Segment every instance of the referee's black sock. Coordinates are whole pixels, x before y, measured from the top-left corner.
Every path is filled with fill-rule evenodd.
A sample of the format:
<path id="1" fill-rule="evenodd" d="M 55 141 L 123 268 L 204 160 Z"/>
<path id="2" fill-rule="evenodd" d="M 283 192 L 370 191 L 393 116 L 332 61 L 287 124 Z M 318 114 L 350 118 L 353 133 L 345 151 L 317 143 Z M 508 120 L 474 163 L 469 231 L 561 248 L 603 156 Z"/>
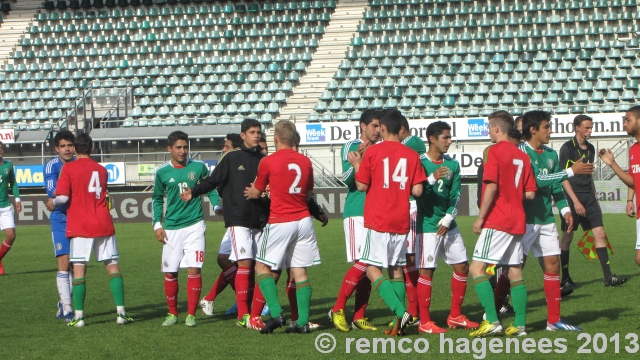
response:
<path id="1" fill-rule="evenodd" d="M 601 265 L 604 277 L 606 279 L 612 276 L 612 274 L 610 268 L 609 261 L 608 252 L 606 247 L 596 247 L 596 252 L 599 258 Z"/>
<path id="2" fill-rule="evenodd" d="M 569 278 L 569 250 L 561 250 L 560 258 L 561 262 L 562 278 L 563 279 Z"/>

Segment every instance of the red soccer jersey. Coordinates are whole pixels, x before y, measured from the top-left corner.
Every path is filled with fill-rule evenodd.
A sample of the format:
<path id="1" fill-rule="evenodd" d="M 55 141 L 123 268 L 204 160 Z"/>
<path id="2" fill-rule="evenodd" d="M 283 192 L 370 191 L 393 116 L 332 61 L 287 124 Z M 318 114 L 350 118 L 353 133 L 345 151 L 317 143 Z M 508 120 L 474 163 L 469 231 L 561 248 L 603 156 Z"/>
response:
<path id="1" fill-rule="evenodd" d="M 389 141 L 384 141 L 368 148 L 364 155 L 355 179 L 359 182 L 368 185 L 364 210 L 364 227 L 380 232 L 400 234 L 408 234 L 410 225 L 409 198 L 411 194 L 411 189 L 413 185 L 426 181 L 426 176 L 417 152 L 399 142 Z"/>
<path id="2" fill-rule="evenodd" d="M 501 141 L 489 148 L 487 161 L 484 165 L 483 186 L 482 192 L 484 197 L 486 183 L 490 182 L 498 184 L 497 196 L 487 215 L 483 228 L 489 228 L 515 235 L 525 234 L 526 228 L 526 219 L 523 204 L 525 191 L 538 191 L 530 162 L 529 156 L 510 142 Z"/>
<path id="3" fill-rule="evenodd" d="M 80 158 L 64 165 L 57 183 L 56 194 L 70 197 L 68 203 L 66 236 L 69 238 L 78 237 L 94 238 L 115 235 L 115 230 L 106 199 L 107 187 L 107 170 L 95 161 L 87 158 Z"/>
<path id="4" fill-rule="evenodd" d="M 639 187 L 640 183 L 640 143 L 636 143 L 629 149 L 629 167 L 628 171 L 632 176 L 636 191 L 640 191 Z M 640 201 L 636 200 L 636 215 L 639 220 L 640 218 Z"/>
<path id="5" fill-rule="evenodd" d="M 281 149 L 261 160 L 254 186 L 263 192 L 268 184 L 270 188 L 270 214 L 268 224 L 296 221 L 310 216 L 306 200 L 307 194 L 312 191 L 314 185 L 312 164 L 309 158 L 291 149 Z"/>

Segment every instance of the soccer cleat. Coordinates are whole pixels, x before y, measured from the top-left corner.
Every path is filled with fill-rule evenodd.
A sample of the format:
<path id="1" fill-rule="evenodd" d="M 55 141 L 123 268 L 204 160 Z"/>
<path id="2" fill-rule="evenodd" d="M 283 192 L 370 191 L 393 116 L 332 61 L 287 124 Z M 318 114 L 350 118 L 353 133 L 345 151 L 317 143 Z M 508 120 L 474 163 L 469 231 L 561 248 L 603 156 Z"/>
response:
<path id="1" fill-rule="evenodd" d="M 627 281 L 627 277 L 619 277 L 615 274 L 605 279 L 604 280 L 604 286 L 607 287 L 618 286 L 623 284 Z"/>
<path id="2" fill-rule="evenodd" d="M 70 327 L 84 327 L 85 324 L 83 316 L 79 318 L 76 318 L 72 319 L 72 321 L 67 324 Z"/>
<path id="3" fill-rule="evenodd" d="M 409 322 L 407 326 L 412 326 L 419 325 L 420 323 L 420 318 L 418 317 L 412 317 L 412 318 Z M 390 321 L 388 325 L 389 327 L 393 326 L 393 321 L 394 320 Z"/>
<path id="4" fill-rule="evenodd" d="M 335 312 L 331 309 L 330 310 L 328 314 L 329 319 L 332 321 L 336 329 L 343 332 L 349 332 L 349 326 L 346 320 L 343 309 L 341 309 Z"/>
<path id="5" fill-rule="evenodd" d="M 480 325 L 478 329 L 470 333 L 470 336 L 476 337 L 480 337 L 496 335 L 503 333 L 503 328 L 500 322 L 491 323 L 487 320 L 484 320 Z"/>
<path id="6" fill-rule="evenodd" d="M 169 326 L 174 325 L 178 322 L 178 318 L 176 315 L 169 313 L 162 324 L 162 326 Z"/>
<path id="7" fill-rule="evenodd" d="M 258 317 L 250 318 L 246 324 L 246 327 L 253 330 L 257 330 L 260 331 L 265 325 L 260 316 L 256 316 Z"/>
<path id="8" fill-rule="evenodd" d="M 4 275 L 5 273 L 5 272 L 1 259 L 0 261 L 0 275 Z"/>
<path id="9" fill-rule="evenodd" d="M 266 322 L 265 325 L 260 331 L 261 334 L 267 334 L 271 333 L 276 329 L 286 324 L 286 320 L 282 314 L 281 314 L 277 317 L 273 317 Z"/>
<path id="10" fill-rule="evenodd" d="M 433 321 L 429 321 L 428 323 L 422 324 L 422 323 L 418 325 L 418 332 L 420 333 L 435 334 L 440 334 L 445 333 L 448 331 L 447 330 L 436 325 Z"/>
<path id="11" fill-rule="evenodd" d="M 285 329 L 285 333 L 291 333 L 306 334 L 311 333 L 311 330 L 309 324 L 305 324 L 304 326 L 300 327 L 295 323 L 291 323 L 289 327 Z"/>
<path id="12" fill-rule="evenodd" d="M 241 319 L 237 319 L 236 325 L 239 327 L 247 327 L 247 324 L 250 319 L 250 314 L 244 314 L 242 318 Z"/>
<path id="13" fill-rule="evenodd" d="M 56 318 L 59 319 L 64 319 L 64 317 L 63 304 L 59 301 L 57 304 L 57 309 Z"/>
<path id="14" fill-rule="evenodd" d="M 505 334 L 509 336 L 526 336 L 527 334 L 526 329 L 525 331 L 525 326 L 515 326 L 511 325 L 505 329 Z"/>
<path id="15" fill-rule="evenodd" d="M 401 318 L 394 317 L 393 326 L 385 330 L 384 329 L 384 334 L 394 337 L 400 335 L 405 335 L 405 329 L 413 319 L 410 313 L 405 312 Z"/>
<path id="16" fill-rule="evenodd" d="M 499 310 L 500 315 L 501 314 L 510 313 L 514 313 L 514 309 L 508 302 L 502 306 Z"/>
<path id="17" fill-rule="evenodd" d="M 74 312 L 69 312 L 63 315 L 63 319 L 68 323 L 72 321 L 74 321 L 73 320 L 75 316 Z"/>
<path id="18" fill-rule="evenodd" d="M 200 305 L 203 312 L 206 316 L 213 316 L 214 314 L 214 302 L 212 301 L 208 301 L 203 298 L 200 302 Z"/>
<path id="19" fill-rule="evenodd" d="M 198 324 L 196 324 L 196 319 L 194 315 L 189 314 L 186 319 L 185 324 L 186 326 L 190 327 L 194 327 Z"/>
<path id="20" fill-rule="evenodd" d="M 563 278 L 561 282 L 561 286 L 565 286 L 566 285 L 572 288 L 574 288 L 577 286 L 576 283 L 575 284 L 570 276 L 566 278 Z"/>
<path id="21" fill-rule="evenodd" d="M 268 305 L 268 304 L 265 303 L 265 304 L 261 313 L 262 316 L 269 316 L 270 314 L 270 309 Z"/>
<path id="22" fill-rule="evenodd" d="M 571 325 L 561 320 L 553 324 L 547 323 L 547 325 L 546 330 L 551 331 L 574 331 L 581 332 L 582 328 L 580 327 Z"/>
<path id="23" fill-rule="evenodd" d="M 561 296 L 564 297 L 569 295 L 574 292 L 574 288 L 568 284 L 565 284 L 561 285 Z"/>
<path id="24" fill-rule="evenodd" d="M 392 319 L 391 326 L 382 332 L 386 335 L 388 335 L 394 337 L 400 335 L 401 335 L 399 326 L 400 320 L 396 317 L 395 316 L 393 321 Z"/>
<path id="25" fill-rule="evenodd" d="M 311 322 L 308 322 L 308 323 L 310 330 L 315 330 L 320 328 L 321 326 L 320 324 Z"/>
<path id="26" fill-rule="evenodd" d="M 233 303 L 235 304 L 225 312 L 225 315 L 232 315 L 237 314 L 238 310 L 237 309 L 237 303 Z"/>
<path id="27" fill-rule="evenodd" d="M 450 315 L 447 319 L 447 324 L 449 328 L 453 329 L 457 329 L 459 328 L 469 330 L 475 329 L 479 327 L 479 324 L 475 322 L 468 320 L 467 316 L 461 315 L 460 316 L 453 318 Z"/>
<path id="28" fill-rule="evenodd" d="M 379 330 L 374 326 L 372 325 L 368 322 L 368 318 L 363 318 L 356 320 L 351 323 L 351 328 L 355 330 L 360 329 L 360 330 L 371 331 L 375 331 Z"/>
<path id="29" fill-rule="evenodd" d="M 129 317 L 125 314 L 117 314 L 117 324 L 119 325 L 123 325 L 131 323 L 135 322 L 134 321 L 133 319 Z"/>

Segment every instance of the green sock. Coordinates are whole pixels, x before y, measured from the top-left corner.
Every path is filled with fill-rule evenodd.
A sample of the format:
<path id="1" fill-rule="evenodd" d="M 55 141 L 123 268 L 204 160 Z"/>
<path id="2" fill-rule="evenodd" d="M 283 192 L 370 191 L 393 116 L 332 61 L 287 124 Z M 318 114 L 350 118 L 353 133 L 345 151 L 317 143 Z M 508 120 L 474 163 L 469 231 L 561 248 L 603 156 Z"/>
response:
<path id="1" fill-rule="evenodd" d="M 391 284 L 393 287 L 394 291 L 398 298 L 401 304 L 405 305 L 406 295 L 406 290 L 405 285 L 404 278 L 400 277 L 402 278 L 397 278 L 391 279 L 389 280 Z"/>
<path id="2" fill-rule="evenodd" d="M 493 290 L 489 281 L 489 276 L 479 276 L 473 279 L 475 285 L 474 287 L 476 292 L 485 311 L 487 321 L 492 323 L 499 320 L 495 306 L 495 303 Z"/>
<path id="3" fill-rule="evenodd" d="M 374 281 L 373 285 L 377 290 L 380 296 L 390 309 L 397 317 L 401 318 L 404 314 L 406 310 L 403 304 L 400 302 L 392 284 L 382 276 Z"/>
<path id="4" fill-rule="evenodd" d="M 259 287 L 269 307 L 271 312 L 271 316 L 275 318 L 282 314 L 282 309 L 278 299 L 277 289 L 275 281 L 271 273 L 267 273 L 258 275 L 256 280 L 258 281 Z"/>
<path id="5" fill-rule="evenodd" d="M 514 326 L 525 326 L 526 322 L 526 316 L 527 298 L 528 296 L 524 280 L 519 280 L 515 281 L 511 281 L 511 294 L 514 311 L 515 313 Z"/>
<path id="6" fill-rule="evenodd" d="M 296 294 L 298 310 L 298 314 L 297 325 L 301 327 L 308 323 L 309 319 L 310 306 L 310 302 L 312 294 L 312 288 L 308 279 L 297 283 L 296 284 Z"/>
<path id="7" fill-rule="evenodd" d="M 110 276 L 110 287 L 116 306 L 124 306 L 124 287 L 122 275 L 119 273 L 111 273 Z"/>
<path id="8" fill-rule="evenodd" d="M 74 309 L 77 310 L 84 311 L 84 303 L 86 292 L 86 287 L 85 278 L 74 278 L 72 281 Z"/>

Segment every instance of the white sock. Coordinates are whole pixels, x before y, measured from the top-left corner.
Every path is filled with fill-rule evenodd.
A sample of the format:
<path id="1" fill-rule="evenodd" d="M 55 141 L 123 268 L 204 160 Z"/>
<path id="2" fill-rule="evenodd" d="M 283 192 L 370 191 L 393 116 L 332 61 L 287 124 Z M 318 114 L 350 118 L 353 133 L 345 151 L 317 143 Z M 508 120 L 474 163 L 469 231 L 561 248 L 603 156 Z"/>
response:
<path id="1" fill-rule="evenodd" d="M 126 315 L 124 306 L 117 306 L 117 314 Z"/>
<path id="2" fill-rule="evenodd" d="M 75 313 L 75 318 L 78 319 L 82 317 L 83 317 L 83 310 L 76 310 Z"/>
<path id="3" fill-rule="evenodd" d="M 63 305 L 64 311 L 65 314 L 72 311 L 71 302 L 71 293 L 70 288 L 69 273 L 65 271 L 59 271 L 57 274 L 57 280 L 56 278 L 57 286 L 58 290 L 61 301 Z"/>

